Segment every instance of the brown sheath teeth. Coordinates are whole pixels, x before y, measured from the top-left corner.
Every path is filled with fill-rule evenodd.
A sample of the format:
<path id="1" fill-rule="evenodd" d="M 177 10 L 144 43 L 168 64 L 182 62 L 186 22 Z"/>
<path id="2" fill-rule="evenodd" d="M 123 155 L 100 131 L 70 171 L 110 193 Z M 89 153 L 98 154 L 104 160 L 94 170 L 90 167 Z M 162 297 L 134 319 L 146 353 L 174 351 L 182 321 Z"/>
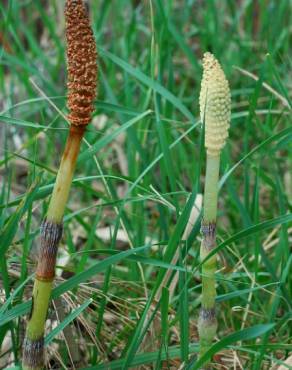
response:
<path id="1" fill-rule="evenodd" d="M 216 317 L 215 308 L 207 309 L 203 307 L 202 307 L 200 311 L 200 318 L 205 321 L 211 321 L 216 320 Z"/>
<path id="2" fill-rule="evenodd" d="M 25 338 L 23 348 L 23 365 L 24 365 L 29 368 L 39 368 L 43 366 L 44 362 L 44 338 L 42 337 L 40 338 L 35 340 L 31 340 L 27 338 Z"/>
<path id="3" fill-rule="evenodd" d="M 36 275 L 39 280 L 48 281 L 53 280 L 55 273 L 55 266 L 58 247 L 59 242 L 62 236 L 63 228 L 62 224 L 58 224 L 45 219 L 42 223 L 41 228 L 41 247 L 38 266 L 37 267 Z"/>
<path id="4" fill-rule="evenodd" d="M 211 250 L 215 247 L 216 226 L 216 222 L 211 222 L 207 223 L 203 221 L 201 225 L 201 230 L 200 230 L 203 237 L 203 245 L 206 249 L 210 251 Z"/>

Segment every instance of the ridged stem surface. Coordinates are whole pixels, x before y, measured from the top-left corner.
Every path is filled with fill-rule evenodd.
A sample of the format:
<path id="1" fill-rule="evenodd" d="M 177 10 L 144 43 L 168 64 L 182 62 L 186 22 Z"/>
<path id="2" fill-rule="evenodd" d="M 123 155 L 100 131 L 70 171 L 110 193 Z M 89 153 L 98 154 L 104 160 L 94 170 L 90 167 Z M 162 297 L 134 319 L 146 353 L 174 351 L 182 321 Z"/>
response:
<path id="1" fill-rule="evenodd" d="M 82 139 L 85 127 L 83 126 L 71 126 L 70 131 L 60 165 L 52 195 L 47 214 L 47 219 L 53 222 L 58 223 L 62 222 L 63 217 L 68 198 L 73 176 L 76 162 L 80 147 L 81 139 Z"/>
<path id="2" fill-rule="evenodd" d="M 77 157 L 79 152 L 81 140 L 84 132 L 84 126 L 75 127 L 71 126 L 65 149 L 62 158 L 51 198 L 47 215 L 41 226 L 41 233 L 40 237 L 41 243 L 33 292 L 31 313 L 27 327 L 23 350 L 23 370 L 39 370 L 43 368 L 44 364 L 44 333 L 47 314 L 53 283 L 58 245 L 62 235 L 62 221 L 71 185 Z"/>
<path id="3" fill-rule="evenodd" d="M 201 262 L 203 261 L 214 248 L 216 244 L 216 227 L 217 207 L 218 185 L 220 158 L 220 156 L 215 156 L 207 155 L 207 162 L 204 197 L 204 205 L 203 218 L 201 227 L 202 239 L 200 253 Z M 214 255 L 205 262 L 202 266 L 202 285 L 201 308 L 198 325 L 200 340 L 200 357 L 209 349 L 216 334 L 217 328 L 217 323 L 215 311 L 216 285 L 215 277 L 216 267 L 216 255 Z"/>

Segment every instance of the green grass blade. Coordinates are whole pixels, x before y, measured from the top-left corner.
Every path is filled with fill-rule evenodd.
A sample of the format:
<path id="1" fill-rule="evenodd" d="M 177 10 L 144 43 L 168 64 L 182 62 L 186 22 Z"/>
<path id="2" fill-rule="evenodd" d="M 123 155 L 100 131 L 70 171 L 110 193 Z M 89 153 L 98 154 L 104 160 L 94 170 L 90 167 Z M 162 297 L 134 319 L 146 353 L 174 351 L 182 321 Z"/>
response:
<path id="1" fill-rule="evenodd" d="M 64 328 L 68 325 L 75 319 L 92 303 L 92 299 L 88 299 L 79 307 L 70 313 L 62 322 L 58 324 L 58 326 L 51 331 L 45 338 L 45 346 L 49 345 L 52 341 L 60 332 L 64 330 Z"/>
<path id="2" fill-rule="evenodd" d="M 170 92 L 158 83 L 147 76 L 138 69 L 133 67 L 129 64 L 120 58 L 109 52 L 101 48 L 98 48 L 100 55 L 107 58 L 144 84 L 158 93 L 167 100 L 171 102 L 175 107 L 181 111 L 184 115 L 191 123 L 195 123 L 195 118 L 191 112 L 187 109 L 185 105 L 183 105 L 179 99 L 178 99 Z"/>
<path id="3" fill-rule="evenodd" d="M 192 370 L 197 370 L 201 368 L 201 366 L 205 364 L 211 357 L 222 349 L 225 348 L 231 344 L 239 341 L 243 341 L 248 340 L 259 337 L 264 334 L 270 331 L 276 324 L 264 324 L 262 325 L 258 325 L 245 329 L 239 331 L 231 334 L 225 337 L 211 347 L 201 358 L 197 360 Z"/>

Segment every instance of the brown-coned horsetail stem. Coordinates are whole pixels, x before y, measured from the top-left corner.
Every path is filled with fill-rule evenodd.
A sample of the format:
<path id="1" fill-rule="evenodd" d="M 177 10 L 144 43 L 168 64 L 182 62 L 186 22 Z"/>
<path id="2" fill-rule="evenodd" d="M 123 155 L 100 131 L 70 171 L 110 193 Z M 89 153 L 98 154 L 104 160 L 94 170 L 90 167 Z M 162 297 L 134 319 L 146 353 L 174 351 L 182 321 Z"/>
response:
<path id="1" fill-rule="evenodd" d="M 201 226 L 202 241 L 201 245 L 200 254 L 201 261 L 203 261 L 216 246 L 216 229 L 217 209 L 218 185 L 220 161 L 220 154 L 228 136 L 228 131 L 230 123 L 231 109 L 231 103 L 230 92 L 228 82 L 220 65 L 211 53 L 205 53 L 203 60 L 203 76 L 201 84 L 200 101 L 200 110 L 201 120 L 205 126 L 205 145 L 207 153 L 206 173 L 205 182 L 204 197 L 203 218 Z M 217 322 L 215 310 L 216 286 L 216 281 L 215 277 L 217 256 L 215 254 L 202 264 L 202 285 L 201 308 L 199 317 L 198 326 L 200 341 L 200 356 L 202 356 L 211 346 L 217 331 Z"/>
<path id="2" fill-rule="evenodd" d="M 44 368 L 44 339 L 45 325 L 55 272 L 55 268 L 58 245 L 62 235 L 62 222 L 80 146 L 86 127 L 90 122 L 94 107 L 93 103 L 96 96 L 97 80 L 97 57 L 96 46 L 87 11 L 82 0 L 66 0 L 65 11 L 66 25 L 68 76 L 68 101 L 70 129 L 65 148 L 61 161 L 46 217 L 42 223 L 40 231 L 40 249 L 32 297 L 32 306 L 23 347 L 22 369 L 27 370 L 38 370 Z"/>

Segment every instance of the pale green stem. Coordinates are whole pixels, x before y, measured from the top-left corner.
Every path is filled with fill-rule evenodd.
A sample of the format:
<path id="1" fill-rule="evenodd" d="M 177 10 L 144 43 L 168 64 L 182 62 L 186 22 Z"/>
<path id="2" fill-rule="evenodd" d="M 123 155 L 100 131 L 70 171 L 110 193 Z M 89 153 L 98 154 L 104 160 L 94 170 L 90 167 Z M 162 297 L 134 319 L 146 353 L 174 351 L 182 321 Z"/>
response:
<path id="1" fill-rule="evenodd" d="M 217 208 L 218 188 L 219 170 L 220 160 L 220 156 L 213 156 L 207 155 L 206 174 L 205 180 L 204 199 L 203 217 L 204 221 L 208 222 L 212 222 L 216 221 L 217 213 Z"/>
<path id="2" fill-rule="evenodd" d="M 217 322 L 215 312 L 216 284 L 215 277 L 217 256 L 215 254 L 202 265 L 202 285 L 201 308 L 198 326 L 200 341 L 200 357 L 209 349 L 216 334 L 217 328 Z M 200 254 L 201 261 L 203 261 L 214 248 L 215 247 L 217 207 L 218 187 L 220 156 L 210 156 L 208 153 L 207 158 L 207 163 L 205 184 L 203 217 L 201 230 L 202 234 L 202 240 Z"/>

